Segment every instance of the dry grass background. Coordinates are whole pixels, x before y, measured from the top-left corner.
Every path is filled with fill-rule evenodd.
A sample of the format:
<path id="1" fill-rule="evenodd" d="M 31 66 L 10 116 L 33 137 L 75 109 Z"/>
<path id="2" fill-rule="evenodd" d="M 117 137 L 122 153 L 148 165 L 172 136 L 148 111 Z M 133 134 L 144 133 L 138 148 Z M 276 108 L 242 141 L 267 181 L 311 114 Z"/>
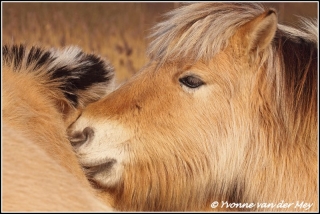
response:
<path id="1" fill-rule="evenodd" d="M 148 43 L 147 36 L 151 27 L 157 22 L 161 20 L 163 14 L 168 11 L 179 6 L 181 3 L 168 2 L 164 3 L 137 3 L 133 2 L 127 3 L 110 3 L 106 2 L 102 3 L 81 2 L 75 3 L 44 3 L 2 2 L 2 44 L 22 43 L 29 44 L 37 44 L 43 46 L 49 46 L 60 47 L 68 45 L 77 45 L 87 52 L 99 54 L 103 57 L 108 58 L 115 68 L 117 79 L 119 83 L 126 80 L 139 70 L 147 61 L 145 51 Z M 274 7 L 279 13 L 279 22 L 287 24 L 296 24 L 297 18 L 295 15 L 314 18 L 318 17 L 318 2 L 304 2 L 302 3 L 265 3 L 266 7 Z"/>

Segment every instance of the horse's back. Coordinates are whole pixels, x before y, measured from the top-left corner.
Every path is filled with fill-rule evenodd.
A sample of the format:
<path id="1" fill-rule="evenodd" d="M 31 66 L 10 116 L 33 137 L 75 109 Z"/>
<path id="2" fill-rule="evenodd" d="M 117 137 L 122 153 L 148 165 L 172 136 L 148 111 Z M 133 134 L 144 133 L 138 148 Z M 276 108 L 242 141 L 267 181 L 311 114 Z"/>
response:
<path id="1" fill-rule="evenodd" d="M 82 107 L 107 93 L 113 72 L 106 62 L 94 55 L 87 55 L 78 49 L 66 49 L 59 51 L 32 47 L 30 50 L 23 45 L 10 47 L 4 46 L 3 51 L 2 77 L 3 81 L 2 100 L 2 125 L 2 143 L 3 149 L 2 166 L 3 196 L 3 211 L 109 211 L 111 207 L 100 201 L 96 192 L 90 185 L 77 160 L 66 134 L 66 128 L 81 110 Z M 89 72 L 104 78 L 96 78 L 91 81 L 86 78 Z M 71 88 L 69 84 L 78 84 L 78 87 Z M 66 53 L 70 52 L 75 54 L 65 57 Z M 91 84 L 87 89 L 83 84 Z M 81 85 L 85 88 L 80 90 Z"/>
<path id="2" fill-rule="evenodd" d="M 2 131 L 3 143 L 3 211 L 64 211 L 68 210 L 77 211 L 87 211 L 110 210 L 110 208 L 103 204 L 97 199 L 92 197 L 92 193 L 78 183 L 77 179 L 43 151 L 40 147 L 15 130 L 5 126 Z"/>

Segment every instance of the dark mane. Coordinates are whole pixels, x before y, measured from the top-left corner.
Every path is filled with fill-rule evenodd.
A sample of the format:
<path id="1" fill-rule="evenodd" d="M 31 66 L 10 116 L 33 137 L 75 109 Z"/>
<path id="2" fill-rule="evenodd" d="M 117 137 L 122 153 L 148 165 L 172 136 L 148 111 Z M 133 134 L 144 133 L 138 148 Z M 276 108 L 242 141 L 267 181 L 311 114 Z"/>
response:
<path id="1" fill-rule="evenodd" d="M 282 86 L 280 99 L 277 100 L 284 104 L 278 106 L 285 106 L 282 112 L 286 112 L 291 117 L 286 119 L 292 121 L 293 127 L 289 128 L 289 133 L 300 133 L 299 135 L 304 136 L 306 141 L 310 141 L 308 133 L 308 129 L 314 125 L 316 129 L 317 117 L 317 97 L 318 61 L 317 36 L 314 31 L 316 24 L 306 20 L 301 30 L 279 27 L 276 33 L 274 44 L 275 52 L 279 54 L 280 60 L 281 84 Z M 292 128 L 297 131 L 293 132 Z"/>
<path id="2" fill-rule="evenodd" d="M 106 86 L 110 87 L 110 83 L 113 79 L 114 75 L 113 67 L 109 63 L 98 56 L 93 54 L 87 54 L 77 47 L 67 47 L 63 49 L 46 49 L 34 46 L 28 48 L 27 46 L 19 44 L 21 45 L 14 45 L 10 46 L 4 45 L 2 48 L 3 66 L 10 67 L 13 72 L 28 72 L 40 77 L 45 77 L 48 84 L 53 83 L 57 83 L 60 90 L 62 90 L 65 96 L 74 106 L 78 106 L 78 96 L 77 91 L 99 86 L 102 88 Z"/>
<path id="3" fill-rule="evenodd" d="M 282 53 L 281 57 L 284 72 L 283 75 L 285 94 L 289 101 L 288 106 L 290 106 L 299 112 L 303 114 L 312 111 L 316 112 L 317 106 L 317 77 L 318 79 L 317 70 L 317 61 L 318 57 L 317 52 L 317 44 L 302 37 L 297 37 L 293 38 L 287 35 L 284 31 L 278 30 L 276 36 L 275 43 L 278 53 Z"/>

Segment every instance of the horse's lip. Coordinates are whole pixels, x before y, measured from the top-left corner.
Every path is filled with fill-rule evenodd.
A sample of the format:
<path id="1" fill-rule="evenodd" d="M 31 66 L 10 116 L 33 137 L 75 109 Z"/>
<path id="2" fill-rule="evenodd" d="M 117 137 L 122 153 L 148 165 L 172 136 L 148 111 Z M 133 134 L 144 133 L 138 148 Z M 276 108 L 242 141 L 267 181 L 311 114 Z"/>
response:
<path id="1" fill-rule="evenodd" d="M 94 175 L 102 172 L 106 172 L 110 170 L 112 167 L 117 161 L 114 159 L 107 159 L 105 162 L 97 164 L 94 164 L 82 165 L 82 167 L 86 173 L 89 177 L 93 177 Z"/>

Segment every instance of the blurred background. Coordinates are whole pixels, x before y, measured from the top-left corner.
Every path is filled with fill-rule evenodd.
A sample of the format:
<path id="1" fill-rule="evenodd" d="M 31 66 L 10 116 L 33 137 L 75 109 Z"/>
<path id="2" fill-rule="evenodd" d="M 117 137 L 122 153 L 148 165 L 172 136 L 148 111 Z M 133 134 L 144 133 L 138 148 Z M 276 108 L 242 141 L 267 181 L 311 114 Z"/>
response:
<path id="1" fill-rule="evenodd" d="M 31 2 L 27 3 L 19 2 L 2 2 L 2 44 L 22 43 L 32 45 L 40 45 L 46 47 L 62 47 L 68 45 L 76 45 L 83 49 L 85 52 L 97 54 L 107 59 L 112 63 L 116 70 L 116 75 L 118 83 L 125 81 L 139 70 L 147 61 L 145 53 L 148 42 L 147 36 L 150 32 L 150 28 L 156 23 L 162 20 L 163 14 L 175 8 L 181 6 L 182 2 L 149 3 L 121 2 L 117 3 L 101 2 L 97 3 L 85 2 L 66 3 L 42 2 Z M 279 2 L 275 3 L 262 3 L 267 8 L 272 7 L 278 11 L 279 23 L 296 26 L 298 21 L 298 16 L 313 18 L 318 18 L 318 2 L 298 2 L 284 3 Z"/>

